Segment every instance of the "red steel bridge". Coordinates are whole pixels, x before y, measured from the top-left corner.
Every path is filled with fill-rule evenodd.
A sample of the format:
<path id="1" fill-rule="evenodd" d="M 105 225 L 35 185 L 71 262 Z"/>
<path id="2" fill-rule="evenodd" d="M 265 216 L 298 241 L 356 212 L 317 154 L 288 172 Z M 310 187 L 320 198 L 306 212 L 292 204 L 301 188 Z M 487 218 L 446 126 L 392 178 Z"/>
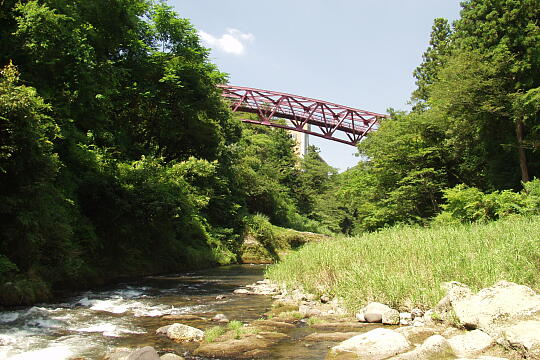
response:
<path id="1" fill-rule="evenodd" d="M 387 117 L 387 115 L 366 111 L 311 98 L 266 90 L 228 85 L 220 85 L 222 96 L 230 101 L 233 112 L 244 112 L 256 114 L 259 119 L 242 119 L 243 122 L 271 126 L 304 133 L 355 146 L 361 140 L 370 132 L 378 128 L 380 119 Z M 317 127 L 321 132 L 312 131 L 309 125 Z M 287 125 L 278 119 L 286 119 L 290 121 Z"/>

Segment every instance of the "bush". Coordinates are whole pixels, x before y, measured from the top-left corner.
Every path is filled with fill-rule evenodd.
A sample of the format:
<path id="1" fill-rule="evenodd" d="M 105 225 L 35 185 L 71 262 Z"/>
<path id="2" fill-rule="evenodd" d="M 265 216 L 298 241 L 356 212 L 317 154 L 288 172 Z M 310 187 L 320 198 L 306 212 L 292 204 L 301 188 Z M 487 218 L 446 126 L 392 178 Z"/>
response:
<path id="1" fill-rule="evenodd" d="M 536 179 L 524 184 L 524 190 L 520 192 L 513 192 L 509 190 L 497 191 L 487 194 L 484 193 L 478 189 L 461 184 L 453 188 L 444 190 L 444 198 L 447 202 L 442 206 L 443 210 L 435 219 L 435 223 L 472 222 L 485 222 L 499 219 L 513 215 L 535 215 L 540 214 L 540 180 Z"/>

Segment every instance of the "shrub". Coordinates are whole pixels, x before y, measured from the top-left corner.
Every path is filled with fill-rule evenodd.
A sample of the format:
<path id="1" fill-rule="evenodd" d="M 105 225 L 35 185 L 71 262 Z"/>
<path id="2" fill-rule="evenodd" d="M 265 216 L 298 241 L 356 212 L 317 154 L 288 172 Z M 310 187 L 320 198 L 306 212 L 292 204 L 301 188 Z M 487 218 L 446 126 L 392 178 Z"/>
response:
<path id="1" fill-rule="evenodd" d="M 460 184 L 453 188 L 446 189 L 443 196 L 447 203 L 442 206 L 443 210 L 435 219 L 435 223 L 478 222 L 485 222 L 519 214 L 526 215 L 533 215 L 540 214 L 540 180 L 535 179 L 525 184 L 522 192 L 514 192 L 509 190 L 497 191 L 486 194 L 476 188 Z"/>

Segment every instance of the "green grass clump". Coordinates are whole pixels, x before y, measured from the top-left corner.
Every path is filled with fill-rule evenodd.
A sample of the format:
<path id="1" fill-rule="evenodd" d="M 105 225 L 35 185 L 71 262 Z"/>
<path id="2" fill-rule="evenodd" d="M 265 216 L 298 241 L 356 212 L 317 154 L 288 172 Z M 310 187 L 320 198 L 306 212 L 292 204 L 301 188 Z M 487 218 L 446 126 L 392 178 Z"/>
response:
<path id="1" fill-rule="evenodd" d="M 307 319 L 307 325 L 310 326 L 311 326 L 322 323 L 323 320 L 317 317 L 311 317 Z"/>
<path id="2" fill-rule="evenodd" d="M 214 341 L 218 338 L 226 333 L 226 328 L 222 326 L 215 326 L 205 331 L 204 340 L 204 341 L 209 343 Z"/>
<path id="3" fill-rule="evenodd" d="M 266 274 L 268 278 L 283 283 L 289 287 L 301 287 L 315 294 L 331 294 L 343 298 L 345 306 L 351 311 L 355 311 L 369 301 L 379 301 L 399 308 L 432 307 L 445 295 L 440 287 L 441 282 L 457 281 L 467 284 L 475 290 L 492 285 L 501 279 L 527 285 L 538 291 L 540 286 L 540 217 L 514 217 L 486 224 L 453 224 L 429 228 L 411 227 L 396 227 L 352 238 L 343 237 L 334 240 L 308 244 L 298 251 L 289 255 L 284 261 L 269 268 Z"/>
<path id="4" fill-rule="evenodd" d="M 205 333 L 204 342 L 214 342 L 218 338 L 226 334 L 227 334 L 236 339 L 240 339 L 243 334 L 247 332 L 244 327 L 243 323 L 237 320 L 230 321 L 226 326 L 215 326 L 207 330 Z"/>

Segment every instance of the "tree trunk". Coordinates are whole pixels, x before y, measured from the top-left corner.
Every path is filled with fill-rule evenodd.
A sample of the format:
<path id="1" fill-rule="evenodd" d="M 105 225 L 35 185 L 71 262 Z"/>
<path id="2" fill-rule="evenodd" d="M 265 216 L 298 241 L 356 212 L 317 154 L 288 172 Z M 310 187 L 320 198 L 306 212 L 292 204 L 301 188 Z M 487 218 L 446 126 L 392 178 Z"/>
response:
<path id="1" fill-rule="evenodd" d="M 525 183 L 530 180 L 529 175 L 526 156 L 525 149 L 523 145 L 524 133 L 524 122 L 521 120 L 516 120 L 516 134 L 518 145 L 519 157 L 520 169 L 521 167 L 522 182 Z"/>

